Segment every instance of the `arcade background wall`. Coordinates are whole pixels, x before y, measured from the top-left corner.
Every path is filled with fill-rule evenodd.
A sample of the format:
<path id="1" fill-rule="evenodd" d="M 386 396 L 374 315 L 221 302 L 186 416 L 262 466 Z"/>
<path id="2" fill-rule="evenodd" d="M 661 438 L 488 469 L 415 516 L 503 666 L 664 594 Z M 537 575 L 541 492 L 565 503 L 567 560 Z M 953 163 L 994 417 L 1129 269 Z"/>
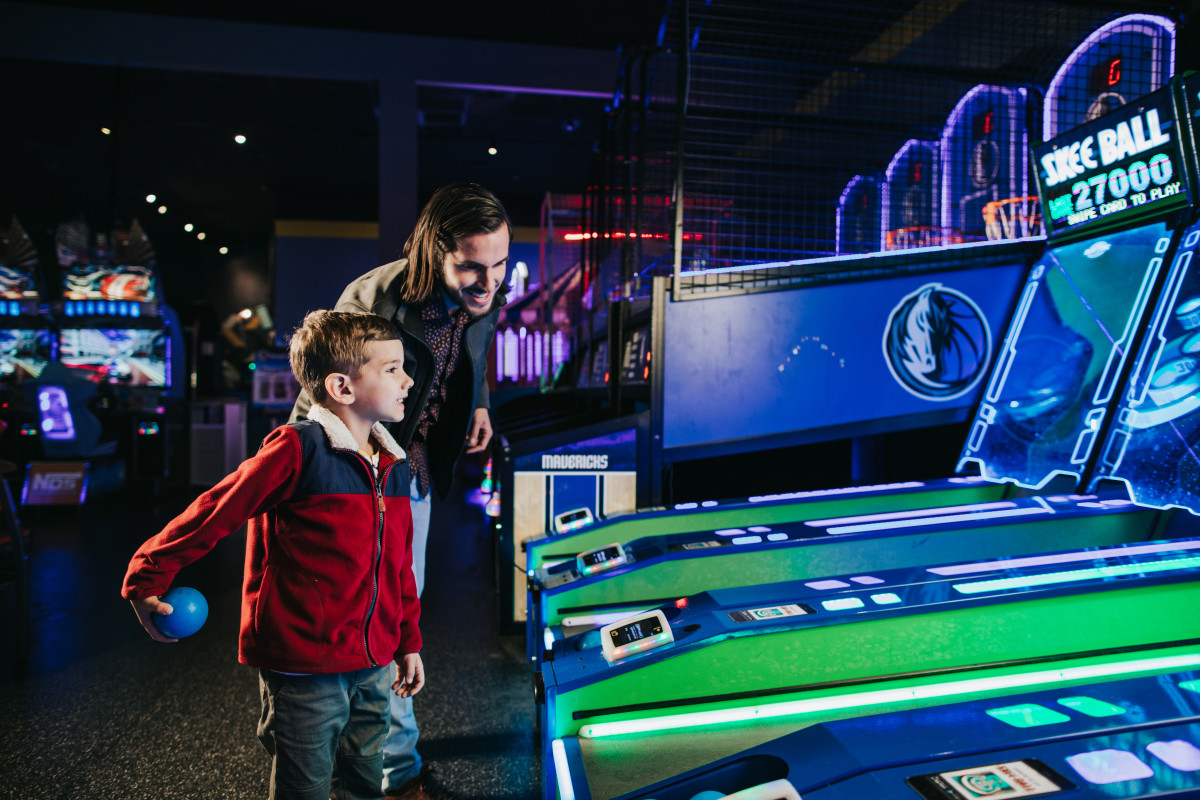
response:
<path id="1" fill-rule="evenodd" d="M 581 271 L 567 330 L 577 343 L 613 332 L 607 294 L 627 284 L 632 306 L 647 299 L 649 278 L 674 268 L 672 181 L 681 174 L 689 190 L 678 262 L 685 269 L 833 254 L 837 197 L 855 175 L 881 173 L 905 141 L 934 141 L 953 103 L 974 84 L 1014 84 L 1036 90 L 1089 31 L 1126 13 L 1162 14 L 1175 21 L 1177 71 L 1198 66 L 1196 3 L 979 0 L 825 3 L 712 1 L 609 4 L 605 10 L 561 9 L 538 18 L 522 13 L 492 25 L 422 16 L 419 30 L 351 4 L 333 21 L 296 7 L 289 17 L 264 19 L 217 4 L 189 19 L 145 13 L 146 3 L 109 3 L 104 9 L 0 1 L 0 55 L 14 124 L 0 131 L 0 147 L 10 178 L 0 183 L 0 219 L 21 218 L 51 272 L 55 226 L 83 215 L 95 234 L 140 221 L 157 247 L 165 294 L 192 336 L 212 344 L 215 363 L 197 364 L 197 395 L 231 390 L 220 361 L 245 361 L 264 340 L 238 353 L 221 328 L 240 309 L 266 304 L 280 326 L 301 307 L 325 305 L 344 276 L 320 269 L 316 249 L 304 251 L 303 268 L 280 270 L 280 253 L 297 244 L 276 236 L 279 219 L 379 225 L 374 264 L 396 257 L 424 196 L 447 179 L 479 179 L 504 197 L 518 224 L 536 226 L 547 191 L 580 196 L 587 213 L 561 235 L 585 236 L 577 260 L 530 276 L 556 278 L 560 269 Z M 665 481 L 681 498 L 729 495 L 731 477 L 755 479 L 780 490 L 943 474 L 952 467 L 966 428 L 953 424 L 672 464 Z M 681 51 L 691 54 L 683 167 L 675 159 Z M 366 241 L 343 240 L 347 274 L 372 261 Z M 448 33 L 474 41 L 453 60 L 437 57 Z M 617 403 L 638 410 L 649 398 L 632 386 Z M 613 404 L 610 391 L 590 392 L 587 404 Z M 554 331 L 547 311 L 532 324 Z M 516 387 L 500 382 L 497 403 Z"/>

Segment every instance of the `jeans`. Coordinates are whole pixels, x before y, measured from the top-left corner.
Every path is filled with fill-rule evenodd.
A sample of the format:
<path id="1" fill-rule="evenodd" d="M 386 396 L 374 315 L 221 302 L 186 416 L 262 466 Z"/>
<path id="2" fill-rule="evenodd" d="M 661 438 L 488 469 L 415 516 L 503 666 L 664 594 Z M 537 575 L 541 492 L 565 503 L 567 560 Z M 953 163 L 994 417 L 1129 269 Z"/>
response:
<path id="1" fill-rule="evenodd" d="M 289 676 L 263 669 L 259 670 L 262 708 L 257 735 L 272 758 L 269 797 L 275 800 L 327 800 L 331 795 L 339 800 L 379 800 L 384 741 L 388 723 L 388 699 L 395 669 L 388 665 L 342 673 Z"/>
<path id="2" fill-rule="evenodd" d="M 398 697 L 394 692 L 389 692 L 389 709 L 390 723 L 388 735 L 383 747 L 383 787 L 385 791 L 393 790 L 419 775 L 421 770 L 421 759 L 416 749 L 419 733 L 413 710 L 413 697 Z M 420 497 L 417 486 L 417 479 L 413 477 L 410 487 L 410 503 L 413 520 L 413 568 L 418 594 L 423 591 L 426 547 L 429 529 L 432 496 Z"/>

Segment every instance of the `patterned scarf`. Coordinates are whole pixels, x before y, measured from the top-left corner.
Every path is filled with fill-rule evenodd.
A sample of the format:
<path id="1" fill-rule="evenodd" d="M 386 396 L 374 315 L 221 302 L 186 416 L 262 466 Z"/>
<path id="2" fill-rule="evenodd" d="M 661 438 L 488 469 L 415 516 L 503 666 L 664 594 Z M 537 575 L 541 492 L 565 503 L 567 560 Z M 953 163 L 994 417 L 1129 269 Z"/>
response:
<path id="1" fill-rule="evenodd" d="M 448 378 L 458 364 L 464 330 L 470 319 L 468 312 L 457 308 L 451 313 L 446 307 L 444 299 L 439 292 L 421 306 L 421 312 L 427 342 L 434 356 L 434 373 L 427 401 L 415 428 L 412 440 L 407 450 L 410 467 L 418 482 L 419 493 L 423 498 L 430 493 L 431 481 L 427 445 L 427 438 L 430 428 L 436 423 L 445 401 Z"/>

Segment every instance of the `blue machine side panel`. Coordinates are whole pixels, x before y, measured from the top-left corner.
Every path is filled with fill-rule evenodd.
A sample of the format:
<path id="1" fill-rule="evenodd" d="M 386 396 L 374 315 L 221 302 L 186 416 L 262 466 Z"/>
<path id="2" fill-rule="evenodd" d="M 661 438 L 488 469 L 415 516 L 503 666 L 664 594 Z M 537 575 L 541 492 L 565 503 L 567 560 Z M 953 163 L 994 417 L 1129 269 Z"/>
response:
<path id="1" fill-rule="evenodd" d="M 1006 322 L 1027 267 L 1019 264 L 774 292 L 747 294 L 665 304 L 663 442 L 665 448 L 702 445 L 941 412 L 948 422 L 964 418 L 975 405 L 998 338 L 994 335 Z M 915 419 L 910 426 L 932 424 L 927 420 Z"/>
<path id="2" fill-rule="evenodd" d="M 963 459 L 979 462 L 983 476 L 995 480 L 1008 479 L 1027 486 L 1041 486 L 1058 472 L 1080 476 L 1095 450 L 1095 438 L 1101 426 L 1172 236 L 1162 222 L 1049 250 L 1032 269 L 1011 322 L 964 449 Z"/>
<path id="3" fill-rule="evenodd" d="M 1132 498 L 1141 504 L 1159 507 L 1180 505 L 1200 514 L 1200 373 L 1200 263 L 1196 258 L 1200 243 L 1200 222 L 1185 231 L 1150 324 L 1150 330 L 1137 357 L 1128 387 L 1117 408 L 1115 420 L 1096 472 L 1096 478 L 1116 478 L 1128 484 Z"/>

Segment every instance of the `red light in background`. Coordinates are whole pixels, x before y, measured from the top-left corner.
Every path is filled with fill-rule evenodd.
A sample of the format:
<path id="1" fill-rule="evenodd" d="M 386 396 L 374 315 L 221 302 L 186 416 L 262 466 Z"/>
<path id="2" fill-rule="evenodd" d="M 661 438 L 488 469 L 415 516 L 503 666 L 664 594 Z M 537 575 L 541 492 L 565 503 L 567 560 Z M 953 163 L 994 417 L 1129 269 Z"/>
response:
<path id="1" fill-rule="evenodd" d="M 994 113 L 990 110 L 986 112 L 984 120 L 984 134 L 989 135 L 992 133 L 994 125 Z"/>
<path id="2" fill-rule="evenodd" d="M 688 598 L 684 597 L 679 599 L 675 601 L 675 606 L 680 609 L 687 608 L 688 604 Z"/>
<path id="3" fill-rule="evenodd" d="M 1116 85 L 1121 80 L 1121 64 L 1122 58 L 1116 57 L 1109 63 L 1107 85 L 1111 87 Z"/>

